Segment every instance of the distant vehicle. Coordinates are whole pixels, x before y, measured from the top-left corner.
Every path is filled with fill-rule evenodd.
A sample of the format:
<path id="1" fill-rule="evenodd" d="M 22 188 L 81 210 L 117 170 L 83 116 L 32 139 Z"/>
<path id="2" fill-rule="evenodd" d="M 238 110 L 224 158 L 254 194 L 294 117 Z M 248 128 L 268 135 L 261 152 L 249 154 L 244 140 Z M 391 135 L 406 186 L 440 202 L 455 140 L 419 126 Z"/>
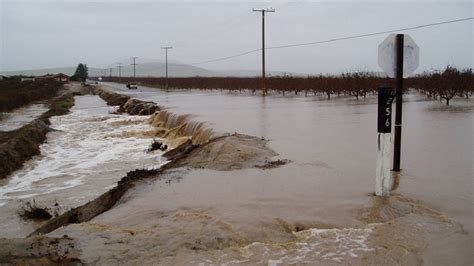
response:
<path id="1" fill-rule="evenodd" d="M 100 84 L 100 82 L 99 81 L 89 80 L 85 80 L 87 81 L 83 82 L 83 86 L 99 86 Z"/>
<path id="2" fill-rule="evenodd" d="M 100 86 L 101 83 L 98 81 L 92 81 L 90 84 L 90 86 Z"/>
<path id="3" fill-rule="evenodd" d="M 130 82 L 126 84 L 126 87 L 129 89 L 138 89 L 138 85 L 137 82 Z"/>

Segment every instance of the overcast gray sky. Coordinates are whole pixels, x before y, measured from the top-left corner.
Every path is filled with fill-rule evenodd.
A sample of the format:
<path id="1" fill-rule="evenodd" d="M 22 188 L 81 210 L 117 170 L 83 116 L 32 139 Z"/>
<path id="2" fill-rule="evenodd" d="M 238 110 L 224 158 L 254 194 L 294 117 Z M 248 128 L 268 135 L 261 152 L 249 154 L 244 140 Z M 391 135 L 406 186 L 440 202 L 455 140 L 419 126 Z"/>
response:
<path id="1" fill-rule="evenodd" d="M 169 51 L 170 59 L 189 64 L 232 55 L 259 48 L 261 44 L 261 14 L 250 11 L 254 8 L 274 7 L 277 11 L 266 15 L 266 34 L 267 46 L 273 46 L 316 41 L 414 26 L 442 21 L 474 16 L 473 1 L 427 1 L 313 1 L 303 0 L 281 1 L 122 1 L 80 1 L 76 0 L 42 1 L 0 0 L 0 71 L 72 66 L 82 61 L 92 67 L 105 67 L 133 56 L 164 61 L 164 52 L 159 47 L 169 45 L 175 47 Z M 388 34 L 310 46 L 271 50 L 267 51 L 267 70 L 306 73 L 336 73 L 349 70 L 363 70 L 380 71 L 377 65 L 377 47 Z M 420 48 L 420 66 L 417 72 L 434 68 L 442 68 L 449 64 L 461 67 L 473 67 L 473 20 L 469 21 L 404 32 L 410 34 Z M 260 53 L 253 53 L 241 57 L 196 66 L 216 70 L 260 70 Z"/>

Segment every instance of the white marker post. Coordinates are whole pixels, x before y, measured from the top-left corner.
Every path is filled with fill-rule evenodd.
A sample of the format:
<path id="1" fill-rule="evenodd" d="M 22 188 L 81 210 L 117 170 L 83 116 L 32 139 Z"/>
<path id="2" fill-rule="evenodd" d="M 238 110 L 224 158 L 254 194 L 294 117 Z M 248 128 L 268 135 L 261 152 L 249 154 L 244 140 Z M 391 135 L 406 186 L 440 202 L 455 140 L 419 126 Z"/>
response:
<path id="1" fill-rule="evenodd" d="M 391 123 L 392 103 L 394 97 L 392 94 L 392 89 L 387 87 L 380 87 L 378 90 L 378 105 L 377 142 L 376 172 L 376 187 L 375 192 L 377 196 L 389 196 L 392 184 L 391 171 L 390 164 L 391 166 L 392 144 Z"/>

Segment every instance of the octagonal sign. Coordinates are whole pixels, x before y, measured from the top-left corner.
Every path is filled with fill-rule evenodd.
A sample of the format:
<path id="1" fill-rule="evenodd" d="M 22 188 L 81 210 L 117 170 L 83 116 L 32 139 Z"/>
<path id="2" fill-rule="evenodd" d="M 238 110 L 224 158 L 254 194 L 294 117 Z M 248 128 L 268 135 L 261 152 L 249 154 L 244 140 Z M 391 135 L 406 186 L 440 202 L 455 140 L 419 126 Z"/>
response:
<path id="1" fill-rule="evenodd" d="M 390 34 L 378 47 L 378 64 L 385 72 L 389 77 L 394 78 L 396 75 L 396 34 Z M 406 78 L 415 71 L 419 64 L 419 48 L 410 36 L 404 33 L 404 44 L 403 77 Z"/>

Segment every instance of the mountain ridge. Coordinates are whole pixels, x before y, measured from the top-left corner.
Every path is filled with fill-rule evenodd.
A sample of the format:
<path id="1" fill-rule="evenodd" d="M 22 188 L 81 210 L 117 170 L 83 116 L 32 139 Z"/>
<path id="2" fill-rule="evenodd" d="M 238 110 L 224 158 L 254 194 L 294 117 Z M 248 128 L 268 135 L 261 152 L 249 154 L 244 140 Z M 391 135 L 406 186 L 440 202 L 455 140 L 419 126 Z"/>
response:
<path id="1" fill-rule="evenodd" d="M 168 77 L 193 77 L 197 76 L 206 77 L 253 77 L 260 76 L 261 72 L 257 70 L 224 70 L 220 71 L 214 70 L 210 70 L 203 68 L 182 63 L 176 61 L 172 63 L 168 63 Z M 2 71 L 0 74 L 7 75 L 40 76 L 48 74 L 60 73 L 60 72 L 70 76 L 74 74 L 76 67 L 74 66 L 70 66 L 66 67 L 48 68 L 10 71 Z M 156 61 L 136 64 L 136 77 L 164 77 L 166 74 L 166 66 L 163 62 Z M 118 66 L 106 68 L 88 67 L 89 71 L 89 76 L 93 77 L 104 76 L 111 76 L 110 69 L 112 69 L 112 76 L 119 76 L 119 70 Z M 129 65 L 123 65 L 120 72 L 122 77 L 133 77 L 133 66 Z M 286 74 L 294 76 L 305 76 L 308 74 L 299 74 L 286 72 L 270 71 L 266 73 L 269 76 L 284 75 Z"/>

